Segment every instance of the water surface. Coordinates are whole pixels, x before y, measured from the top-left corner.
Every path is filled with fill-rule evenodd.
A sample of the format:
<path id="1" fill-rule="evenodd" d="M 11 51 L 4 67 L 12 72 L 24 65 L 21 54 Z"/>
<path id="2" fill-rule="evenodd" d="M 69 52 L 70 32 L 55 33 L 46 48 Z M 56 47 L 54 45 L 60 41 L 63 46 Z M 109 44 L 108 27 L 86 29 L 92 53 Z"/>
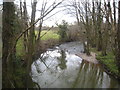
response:
<path id="1" fill-rule="evenodd" d="M 45 53 L 41 54 L 41 57 L 32 64 L 32 68 L 31 72 L 32 78 L 34 82 L 38 83 L 41 88 L 117 88 L 119 87 L 120 89 L 120 83 L 116 80 L 108 75 L 107 74 L 100 66 L 101 65 L 92 64 L 94 63 L 89 63 L 83 60 L 79 57 L 74 54 L 76 54 L 82 52 L 83 52 L 83 45 L 79 42 L 73 42 L 69 43 L 66 43 L 59 46 L 57 46 L 52 49 L 48 49 Z"/>

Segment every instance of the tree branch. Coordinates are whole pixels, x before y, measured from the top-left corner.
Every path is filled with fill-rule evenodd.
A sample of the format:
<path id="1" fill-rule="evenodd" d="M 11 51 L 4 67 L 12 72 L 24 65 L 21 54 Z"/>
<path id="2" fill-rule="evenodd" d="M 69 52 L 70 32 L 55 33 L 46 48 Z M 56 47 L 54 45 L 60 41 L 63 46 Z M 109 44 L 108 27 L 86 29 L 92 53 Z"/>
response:
<path id="1" fill-rule="evenodd" d="M 21 33 L 19 35 L 16 39 L 12 49 L 11 48 L 11 52 L 10 51 L 7 57 L 7 60 L 6 60 L 8 63 L 9 59 L 8 59 L 12 51 L 13 51 L 16 46 L 17 42 L 23 34 L 30 30 L 30 28 L 34 26 L 38 21 L 42 19 L 55 9 L 57 6 L 61 4 L 64 0 L 62 0 L 62 1 L 58 3 L 54 6 L 53 7 L 52 9 L 47 12 L 45 13 L 47 14 L 43 14 L 45 15 L 37 19 L 34 23 Z"/>

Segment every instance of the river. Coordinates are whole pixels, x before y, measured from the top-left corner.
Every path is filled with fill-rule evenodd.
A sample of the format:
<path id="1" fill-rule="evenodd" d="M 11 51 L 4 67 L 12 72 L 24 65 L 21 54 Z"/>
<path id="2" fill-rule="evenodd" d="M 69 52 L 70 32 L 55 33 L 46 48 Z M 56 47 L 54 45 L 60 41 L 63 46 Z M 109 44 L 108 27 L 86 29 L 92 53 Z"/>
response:
<path id="1" fill-rule="evenodd" d="M 85 61 L 81 58 L 75 55 L 78 53 L 83 52 L 83 44 L 79 42 L 70 42 L 68 43 L 62 44 L 51 49 L 48 49 L 44 54 L 43 52 L 40 56 L 40 58 L 33 62 L 32 66 L 31 67 L 31 75 L 33 82 L 36 82 L 42 88 L 120 88 L 120 82 L 115 79 L 107 74 L 104 70 L 99 64 L 89 63 Z"/>

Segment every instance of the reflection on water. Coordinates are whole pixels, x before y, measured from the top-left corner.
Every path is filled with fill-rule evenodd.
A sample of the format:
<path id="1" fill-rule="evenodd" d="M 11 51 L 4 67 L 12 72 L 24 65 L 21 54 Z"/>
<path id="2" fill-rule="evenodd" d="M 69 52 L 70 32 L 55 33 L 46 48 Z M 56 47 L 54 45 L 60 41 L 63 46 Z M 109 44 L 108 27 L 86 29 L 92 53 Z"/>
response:
<path id="1" fill-rule="evenodd" d="M 67 68 L 66 62 L 68 61 L 66 59 L 65 61 L 66 55 L 64 50 L 61 50 L 61 56 L 57 58 L 60 62 L 58 65 L 62 70 Z"/>
<path id="2" fill-rule="evenodd" d="M 78 44 L 80 46 L 76 46 L 76 43 L 72 43 L 72 45 L 70 44 L 69 43 L 67 47 L 67 44 L 61 45 L 60 47 L 56 47 L 56 48 L 51 50 L 51 49 L 46 52 L 42 54 L 41 55 L 41 59 L 36 60 L 32 65 L 32 69 L 31 72 L 33 81 L 39 84 L 41 88 L 61 88 L 115 88 L 120 87 L 120 85 L 117 80 L 114 79 L 105 73 L 102 68 L 101 68 L 97 65 L 90 63 L 87 62 L 83 60 L 79 57 L 75 55 L 76 52 L 80 52 L 81 52 L 82 48 L 80 51 L 81 46 Z M 79 48 L 79 51 L 77 50 L 76 47 Z M 72 51 L 73 48 L 74 53 Z M 76 51 L 74 50 L 76 49 Z"/>

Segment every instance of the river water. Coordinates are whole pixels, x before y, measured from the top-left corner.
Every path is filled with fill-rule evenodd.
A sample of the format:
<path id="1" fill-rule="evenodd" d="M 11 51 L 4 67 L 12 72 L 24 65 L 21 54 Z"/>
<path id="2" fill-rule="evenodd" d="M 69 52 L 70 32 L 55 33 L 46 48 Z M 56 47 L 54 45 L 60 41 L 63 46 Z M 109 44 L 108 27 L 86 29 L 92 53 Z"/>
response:
<path id="1" fill-rule="evenodd" d="M 79 57 L 75 55 L 78 53 L 83 52 L 83 47 L 82 43 L 78 42 L 71 42 L 69 43 L 62 44 L 59 46 L 55 46 L 54 48 L 50 49 L 49 49 L 44 53 L 41 54 L 40 58 L 33 62 L 32 66 L 31 67 L 31 74 L 33 82 L 36 82 L 42 88 L 120 88 L 120 83 L 115 79 L 107 74 L 102 68 L 99 64 L 97 64 L 89 63 L 83 60 Z"/>

